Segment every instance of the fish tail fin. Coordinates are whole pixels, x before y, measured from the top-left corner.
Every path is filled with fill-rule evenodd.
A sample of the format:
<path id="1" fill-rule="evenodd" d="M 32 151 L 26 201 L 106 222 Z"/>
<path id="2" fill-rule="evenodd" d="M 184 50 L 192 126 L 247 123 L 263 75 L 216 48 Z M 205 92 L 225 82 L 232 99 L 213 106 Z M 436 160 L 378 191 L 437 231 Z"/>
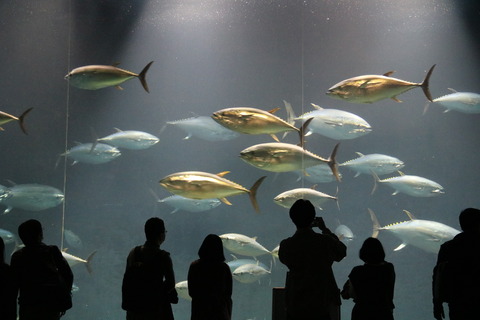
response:
<path id="1" fill-rule="evenodd" d="M 24 134 L 28 135 L 28 134 L 24 125 L 24 119 L 27 114 L 34 108 L 32 107 L 23 112 L 19 117 L 19 124 L 21 129 L 24 133 Z"/>
<path id="2" fill-rule="evenodd" d="M 260 212 L 258 204 L 256 197 L 256 194 L 258 189 L 266 177 L 265 175 L 257 180 L 251 188 L 249 194 L 250 200 L 256 212 L 258 213 Z"/>
<path id="3" fill-rule="evenodd" d="M 300 128 L 299 130 L 300 142 L 300 147 L 304 148 L 305 140 L 305 133 L 308 126 L 313 119 L 314 118 L 310 118 L 306 120 Z"/>
<path id="4" fill-rule="evenodd" d="M 427 101 L 427 102 L 424 107 L 424 110 L 422 115 L 425 115 L 429 107 L 430 103 L 430 101 Z"/>
<path id="5" fill-rule="evenodd" d="M 372 236 L 373 238 L 377 238 L 379 233 L 380 228 L 381 228 L 378 220 L 374 212 L 369 208 L 368 207 L 368 211 L 370 215 L 371 221 L 372 219 L 373 229 Z"/>
<path id="6" fill-rule="evenodd" d="M 328 159 L 327 163 L 336 179 L 336 180 L 340 182 L 341 180 L 338 169 L 338 165 L 336 162 L 336 155 L 339 145 L 339 143 L 337 143 L 334 148 L 329 158 Z"/>
<path id="7" fill-rule="evenodd" d="M 88 272 L 90 275 L 93 271 L 90 264 L 92 259 L 93 259 L 93 257 L 96 253 L 98 251 L 93 251 L 87 258 L 85 264 Z"/>
<path id="8" fill-rule="evenodd" d="M 146 79 L 146 74 L 148 71 L 151 65 L 154 61 L 150 61 L 152 62 L 148 63 L 140 73 L 139 75 L 139 79 L 144 89 L 148 94 L 149 92 L 149 90 L 148 85 Z"/>
<path id="9" fill-rule="evenodd" d="M 429 101 L 433 101 L 433 99 L 429 90 L 429 83 L 430 77 L 436 65 L 435 63 L 429 70 L 424 80 L 420 85 L 425 95 Z"/>
<path id="10" fill-rule="evenodd" d="M 380 179 L 376 173 L 372 170 L 371 171 L 372 175 L 374 179 L 374 185 L 371 192 L 371 195 L 373 195 L 377 188 L 378 184 L 378 183 L 380 180 Z"/>

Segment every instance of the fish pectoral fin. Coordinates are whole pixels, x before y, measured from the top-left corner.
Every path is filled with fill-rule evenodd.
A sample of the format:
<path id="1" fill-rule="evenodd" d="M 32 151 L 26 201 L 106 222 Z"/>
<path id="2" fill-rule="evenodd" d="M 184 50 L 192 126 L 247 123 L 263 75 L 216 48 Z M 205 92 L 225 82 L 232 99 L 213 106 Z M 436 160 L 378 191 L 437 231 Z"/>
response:
<path id="1" fill-rule="evenodd" d="M 395 73 L 395 71 L 393 70 L 388 72 L 387 72 L 382 75 L 388 77 Z"/>
<path id="2" fill-rule="evenodd" d="M 121 86 L 117 85 L 114 87 L 118 90 L 124 90 Z"/>
<path id="3" fill-rule="evenodd" d="M 400 101 L 396 96 L 392 97 L 391 98 L 391 99 L 398 103 L 402 103 L 401 99 Z"/>
<path id="4" fill-rule="evenodd" d="M 219 200 L 227 205 L 233 205 L 225 198 L 219 198 Z"/>
<path id="5" fill-rule="evenodd" d="M 393 196 L 398 194 L 400 192 L 397 190 L 392 193 Z"/>
<path id="6" fill-rule="evenodd" d="M 394 251 L 398 251 L 402 249 L 408 245 L 405 243 L 400 244 L 396 249 L 395 247 Z"/>

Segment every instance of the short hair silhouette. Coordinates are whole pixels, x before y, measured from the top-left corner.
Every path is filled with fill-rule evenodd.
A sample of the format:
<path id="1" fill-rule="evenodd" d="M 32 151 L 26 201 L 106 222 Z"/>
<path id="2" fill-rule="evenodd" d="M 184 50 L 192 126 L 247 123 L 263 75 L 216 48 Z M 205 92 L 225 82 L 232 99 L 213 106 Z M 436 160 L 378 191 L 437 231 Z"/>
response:
<path id="1" fill-rule="evenodd" d="M 165 233 L 165 228 L 164 221 L 161 219 L 157 217 L 152 217 L 146 221 L 144 229 L 145 231 L 146 239 L 151 241 L 155 241 L 159 236 L 160 234 Z"/>
<path id="2" fill-rule="evenodd" d="M 367 263 L 379 263 L 385 260 L 385 252 L 383 247 L 381 243 L 378 239 L 372 237 L 368 237 L 364 242 L 359 252 L 359 258 L 363 261 Z"/>
<path id="3" fill-rule="evenodd" d="M 43 237 L 43 232 L 41 223 L 38 220 L 32 219 L 26 221 L 19 225 L 18 230 L 19 237 L 20 237 L 22 241 L 25 245 L 29 245 L 41 242 L 41 241 Z"/>
<path id="4" fill-rule="evenodd" d="M 459 222 L 462 230 L 468 232 L 473 231 L 477 231 L 478 233 L 478 229 L 480 225 L 480 210 L 475 208 L 467 208 L 462 211 L 459 216 Z"/>
<path id="5" fill-rule="evenodd" d="M 224 262 L 225 260 L 222 241 L 218 235 L 212 234 L 207 235 L 199 249 L 198 254 L 200 259 L 204 260 L 220 262 Z"/>
<path id="6" fill-rule="evenodd" d="M 301 228 L 303 227 L 307 227 L 311 225 L 315 217 L 315 209 L 313 205 L 309 200 L 299 199 L 290 207 L 289 214 L 291 219 L 296 226 Z"/>

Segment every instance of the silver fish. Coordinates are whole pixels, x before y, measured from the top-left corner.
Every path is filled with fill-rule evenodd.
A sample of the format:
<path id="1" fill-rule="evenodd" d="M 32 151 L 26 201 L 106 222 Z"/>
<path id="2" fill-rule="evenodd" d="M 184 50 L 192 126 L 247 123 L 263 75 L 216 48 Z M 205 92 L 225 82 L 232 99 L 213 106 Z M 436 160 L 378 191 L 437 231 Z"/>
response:
<path id="1" fill-rule="evenodd" d="M 252 205 L 258 213 L 259 209 L 256 198 L 256 194 L 259 187 L 265 178 L 265 176 L 258 179 L 254 184 L 250 190 L 236 183 L 222 177 L 228 173 L 228 171 L 215 174 L 197 171 L 186 171 L 171 174 L 161 179 L 159 182 L 164 188 L 173 193 L 181 196 L 193 199 L 209 199 L 216 198 L 228 205 L 232 204 L 225 198 L 227 197 L 246 193 L 249 195 Z"/>
<path id="2" fill-rule="evenodd" d="M 297 181 L 304 179 L 314 184 L 319 183 L 326 183 L 336 181 L 336 178 L 327 164 L 318 165 L 306 168 L 304 170 L 300 170 L 296 171 L 298 175 Z M 340 172 L 338 174 L 341 181 L 342 175 Z"/>
<path id="3" fill-rule="evenodd" d="M 173 195 L 157 201 L 160 203 L 164 203 L 174 208 L 174 210 L 170 213 L 174 213 L 180 210 L 191 212 L 201 212 L 213 209 L 221 204 L 221 201 L 215 198 L 211 199 L 193 199 L 184 197 L 177 195 Z"/>
<path id="4" fill-rule="evenodd" d="M 110 145 L 120 148 L 135 150 L 147 149 L 159 142 L 159 138 L 151 134 L 145 132 L 139 131 L 129 130 L 123 131 L 119 129 L 115 128 L 116 132 L 112 134 L 96 140 Z"/>
<path id="5" fill-rule="evenodd" d="M 267 254 L 271 254 L 271 252 L 263 246 L 257 242 L 256 237 L 252 238 L 242 234 L 232 233 L 227 233 L 219 236 L 222 240 L 223 246 L 228 250 L 235 254 L 238 254 L 246 256 L 255 257 Z"/>
<path id="6" fill-rule="evenodd" d="M 258 144 L 245 149 L 240 152 L 241 159 L 251 165 L 264 170 L 275 172 L 285 172 L 303 169 L 324 163 L 328 164 L 331 170 L 337 179 L 340 180 L 335 160 L 338 144 L 334 148 L 331 155 L 328 159 L 323 158 L 308 151 L 301 147 L 292 144 L 275 142 L 271 143 Z"/>
<path id="7" fill-rule="evenodd" d="M 352 231 L 348 226 L 341 224 L 335 229 L 334 233 L 339 239 L 345 243 L 348 243 L 352 241 L 355 237 Z"/>
<path id="8" fill-rule="evenodd" d="M 4 130 L 1 126 L 9 122 L 14 121 L 18 121 L 21 129 L 26 135 L 27 133 L 24 123 L 24 119 L 26 116 L 33 108 L 29 108 L 21 114 L 21 115 L 17 117 L 12 115 L 5 112 L 0 111 L 0 131 Z"/>
<path id="9" fill-rule="evenodd" d="M 178 296 L 186 300 L 191 301 L 192 299 L 189 294 L 188 289 L 188 282 L 186 279 L 185 281 L 181 281 L 175 284 L 175 288 L 178 294 Z"/>
<path id="10" fill-rule="evenodd" d="M 66 229 L 64 229 L 64 237 L 69 247 L 72 247 L 77 249 L 81 249 L 83 248 L 83 244 L 82 241 L 79 236 L 74 233 L 73 231 Z"/>
<path id="11" fill-rule="evenodd" d="M 402 175 L 381 180 L 378 177 L 373 171 L 372 173 L 375 178 L 375 185 L 372 193 L 375 191 L 377 183 L 384 183 L 395 189 L 394 193 L 391 195 L 395 195 L 399 193 L 403 193 L 411 196 L 420 197 L 432 197 L 437 196 L 444 193 L 442 186 L 436 182 L 422 177 L 411 175 L 405 175 L 400 172 Z"/>
<path id="12" fill-rule="evenodd" d="M 96 251 L 93 252 L 85 259 L 72 255 L 66 252 L 67 250 L 68 249 L 63 249 L 62 251 L 62 255 L 66 260 L 71 267 L 76 265 L 79 264 L 84 264 L 87 269 L 88 273 L 92 273 L 92 269 L 90 264 L 93 258 L 96 253 Z"/>
<path id="13" fill-rule="evenodd" d="M 429 80 L 435 66 L 434 64 L 429 70 L 423 82 L 419 83 L 410 82 L 394 78 L 389 76 L 395 72 L 393 71 L 388 72 L 383 75 L 364 75 L 347 79 L 340 82 L 331 87 L 326 94 L 330 97 L 343 100 L 354 103 L 372 103 L 389 98 L 397 102 L 401 102 L 396 96 L 417 87 L 421 87 L 425 95 L 429 101 L 432 101 L 432 97 L 429 90 Z"/>
<path id="14" fill-rule="evenodd" d="M 274 115 L 274 113 L 281 108 L 276 108 L 269 111 L 248 107 L 238 107 L 234 108 L 227 108 L 214 112 L 211 117 L 217 122 L 223 126 L 231 130 L 242 133 L 255 135 L 260 134 L 269 134 L 277 141 L 279 141 L 275 134 L 282 132 L 295 131 L 299 133 L 301 140 L 303 136 L 302 130 L 297 128 L 290 123 Z"/>
<path id="15" fill-rule="evenodd" d="M 256 264 L 263 268 L 268 270 L 268 268 L 266 265 L 255 259 L 239 259 L 235 256 L 233 255 L 231 256 L 235 259 L 228 262 L 226 262 L 232 272 L 239 267 L 246 264 Z"/>
<path id="16" fill-rule="evenodd" d="M 450 89 L 453 93 L 446 95 L 440 97 L 432 100 L 433 103 L 437 103 L 441 105 L 447 109 L 443 112 L 448 112 L 452 110 L 458 111 L 464 113 L 471 114 L 475 114 L 480 113 L 480 94 L 468 92 L 458 92 L 452 89 Z M 425 113 L 428 106 L 428 103 L 425 110 Z"/>
<path id="17" fill-rule="evenodd" d="M 338 165 L 341 167 L 346 167 L 356 172 L 355 177 L 358 177 L 361 173 L 371 175 L 373 171 L 375 174 L 380 175 L 392 173 L 399 170 L 404 167 L 404 162 L 394 157 L 382 154 L 370 154 L 364 155 L 361 153 L 357 152 L 358 158 L 347 161 Z"/>
<path id="18" fill-rule="evenodd" d="M 232 273 L 232 277 L 236 280 L 242 283 L 252 283 L 258 281 L 265 276 L 271 273 L 269 270 L 262 267 L 260 265 L 251 263 L 252 264 L 246 264 L 242 265 L 235 269 Z"/>
<path id="19" fill-rule="evenodd" d="M 13 233 L 9 231 L 4 229 L 0 229 L 0 238 L 2 238 L 4 242 L 4 244 L 16 243 L 17 244 L 18 242 L 16 237 Z"/>
<path id="20" fill-rule="evenodd" d="M 55 207 L 62 203 L 64 200 L 64 194 L 58 189 L 50 186 L 38 184 L 18 184 L 7 189 L 5 193 L 0 197 L 4 199 L 0 203 L 8 207 L 2 212 L 5 214 L 9 212 L 14 208 L 30 211 L 39 211 Z"/>
<path id="21" fill-rule="evenodd" d="M 123 90 L 119 85 L 133 78 L 138 78 L 146 92 L 150 92 L 146 80 L 146 74 L 153 62 L 152 61 L 146 65 L 142 71 L 138 74 L 122 69 L 115 67 L 117 66 L 99 65 L 91 65 L 79 67 L 74 69 L 65 76 L 71 85 L 80 89 L 95 90 L 104 88 L 114 86 L 118 89 Z"/>
<path id="22" fill-rule="evenodd" d="M 172 121 L 167 122 L 167 124 L 176 126 L 188 133 L 183 139 L 185 140 L 189 139 L 193 136 L 204 140 L 211 141 L 222 141 L 231 140 L 240 136 L 239 133 L 226 128 L 215 121 L 211 117 L 201 116 L 194 117 L 180 120 Z"/>
<path id="23" fill-rule="evenodd" d="M 121 155 L 120 150 L 110 145 L 101 143 L 84 143 L 71 148 L 65 153 L 60 155 L 73 159 L 74 161 L 72 165 L 77 163 L 100 164 L 106 163 L 111 161 L 115 159 Z"/>
<path id="24" fill-rule="evenodd" d="M 357 115 L 346 111 L 334 109 L 325 109 L 312 103 L 311 105 L 317 109 L 306 113 L 294 119 L 306 120 L 312 118 L 308 126 L 308 131 L 304 136 L 309 136 L 314 132 L 332 139 L 341 140 L 354 139 L 367 134 L 372 131 L 370 124 L 362 118 Z"/>
<path id="25" fill-rule="evenodd" d="M 415 218 L 411 213 L 406 210 L 402 210 L 409 216 L 410 220 L 402 222 L 398 222 L 382 227 L 380 225 L 374 213 L 371 209 L 368 209 L 373 225 L 373 232 L 372 237 L 377 237 L 379 232 L 383 230 L 389 231 L 399 238 L 402 242 L 394 251 L 402 250 L 405 246 L 410 245 L 414 246 L 428 252 L 437 253 L 443 243 L 451 239 L 461 231 L 436 221 L 415 219 Z"/>
<path id="26" fill-rule="evenodd" d="M 285 208 L 290 208 L 297 200 L 302 199 L 309 200 L 312 204 L 322 210 L 322 206 L 326 201 L 331 200 L 338 201 L 337 197 L 332 196 L 316 190 L 311 188 L 295 188 L 281 193 L 274 198 L 274 202 L 279 205 Z"/>

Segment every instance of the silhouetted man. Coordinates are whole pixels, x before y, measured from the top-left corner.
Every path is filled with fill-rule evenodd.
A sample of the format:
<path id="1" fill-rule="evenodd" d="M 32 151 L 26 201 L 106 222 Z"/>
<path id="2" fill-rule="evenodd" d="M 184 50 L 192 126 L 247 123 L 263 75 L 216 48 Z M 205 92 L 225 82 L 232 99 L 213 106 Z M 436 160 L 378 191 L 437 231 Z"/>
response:
<path id="1" fill-rule="evenodd" d="M 132 249 L 128 256 L 122 287 L 122 308 L 127 311 L 126 320 L 173 320 L 173 315 L 171 303 L 178 303 L 178 297 L 175 288 L 175 281 L 172 261 L 168 252 L 160 249 L 160 245 L 165 241 L 166 230 L 162 219 L 153 217 L 146 221 L 145 228 L 146 241 L 143 246 L 138 246 Z"/>
<path id="2" fill-rule="evenodd" d="M 459 220 L 461 228 L 463 232 L 457 235 L 451 240 L 446 242 L 441 246 L 433 275 L 433 291 L 434 317 L 438 320 L 445 318 L 442 302 L 447 302 L 449 307 L 449 316 L 450 320 L 475 320 L 480 318 L 479 314 L 480 292 L 480 209 L 468 208 L 460 213 Z"/>
<path id="3" fill-rule="evenodd" d="M 297 229 L 293 236 L 284 240 L 280 243 L 279 254 L 279 260 L 289 268 L 286 281 L 286 296 L 287 320 L 339 320 L 340 293 L 334 277 L 332 266 L 333 262 L 342 260 L 346 255 L 346 246 L 326 227 L 322 217 L 315 218 L 315 208 L 309 201 L 300 199 L 296 201 L 290 209 L 290 216 Z M 314 232 L 311 227 L 319 227 L 323 234 Z"/>
<path id="4" fill-rule="evenodd" d="M 46 245 L 42 242 L 43 238 L 43 230 L 40 222 L 32 219 L 26 221 L 19 226 L 18 231 L 19 235 L 25 246 L 25 247 L 13 253 L 11 260 L 11 266 L 19 291 L 19 320 L 57 320 L 72 306 L 71 297 L 71 290 L 73 282 L 73 274 L 67 262 L 63 257 L 61 252 L 58 247 Z"/>

